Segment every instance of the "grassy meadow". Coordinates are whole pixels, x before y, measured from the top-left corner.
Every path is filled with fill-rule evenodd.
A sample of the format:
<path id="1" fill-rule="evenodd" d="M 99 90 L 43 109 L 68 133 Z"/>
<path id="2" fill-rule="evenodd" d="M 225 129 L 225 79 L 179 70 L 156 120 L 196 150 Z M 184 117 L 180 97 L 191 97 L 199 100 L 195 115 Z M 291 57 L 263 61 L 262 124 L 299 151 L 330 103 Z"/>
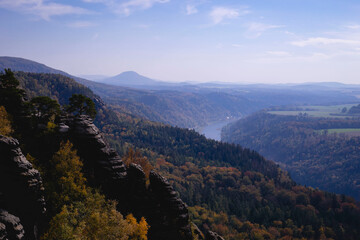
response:
<path id="1" fill-rule="evenodd" d="M 340 105 L 319 106 L 299 106 L 298 108 L 303 110 L 287 110 L 281 111 L 283 110 L 273 111 L 268 111 L 268 113 L 278 115 L 282 115 L 295 116 L 301 114 L 305 114 L 305 112 L 308 116 L 315 117 L 322 117 L 341 118 L 345 118 L 350 116 L 342 115 L 342 110 L 344 107 L 348 110 L 353 106 L 359 105 L 357 104 L 342 104 Z"/>

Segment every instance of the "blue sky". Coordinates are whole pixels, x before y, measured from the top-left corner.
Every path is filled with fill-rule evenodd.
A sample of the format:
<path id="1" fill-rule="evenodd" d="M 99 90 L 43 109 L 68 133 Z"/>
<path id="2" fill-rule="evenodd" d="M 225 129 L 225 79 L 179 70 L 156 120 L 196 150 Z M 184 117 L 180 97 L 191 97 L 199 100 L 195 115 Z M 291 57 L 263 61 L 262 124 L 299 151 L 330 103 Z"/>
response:
<path id="1" fill-rule="evenodd" d="M 27 58 L 76 75 L 87 74 L 114 75 L 131 70 L 152 78 L 167 81 L 180 81 L 209 82 L 214 81 L 248 83 L 260 82 L 266 83 L 316 82 L 333 81 L 351 83 L 360 83 L 360 1 L 348 0 L 168 0 L 0 0 L 0 55 Z"/>

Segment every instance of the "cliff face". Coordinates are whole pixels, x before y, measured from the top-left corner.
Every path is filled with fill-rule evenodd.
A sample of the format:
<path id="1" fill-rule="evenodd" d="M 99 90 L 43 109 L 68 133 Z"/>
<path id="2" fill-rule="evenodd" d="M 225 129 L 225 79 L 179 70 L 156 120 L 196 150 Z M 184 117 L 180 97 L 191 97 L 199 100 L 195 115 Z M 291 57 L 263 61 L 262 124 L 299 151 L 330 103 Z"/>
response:
<path id="1" fill-rule="evenodd" d="M 102 187 L 104 191 L 115 196 L 117 191 L 114 191 L 117 187 L 122 186 L 125 182 L 127 174 L 125 165 L 117 153 L 109 147 L 105 139 L 101 134 L 98 128 L 95 126 L 90 118 L 86 116 L 82 116 L 80 117 L 71 117 L 65 120 L 65 124 L 70 128 L 67 131 L 68 136 L 75 146 L 78 151 L 78 154 L 84 159 L 85 169 L 89 181 L 92 181 L 91 184 Z"/>
<path id="2" fill-rule="evenodd" d="M 117 200 L 119 209 L 124 214 L 132 213 L 137 217 L 144 216 L 151 227 L 148 233 L 149 239 L 158 240 L 189 240 L 193 239 L 187 206 L 179 197 L 167 180 L 156 172 L 152 171 L 149 178 L 150 183 L 147 187 L 145 173 L 139 165 L 132 164 L 127 168 L 117 153 L 111 149 L 98 129 L 87 116 L 67 117 L 61 122 L 59 131 L 63 140 L 70 139 L 78 151 L 78 155 L 83 159 L 85 174 L 90 184 L 101 189 L 107 197 Z M 27 161 L 20 149 L 18 141 L 12 138 L 5 137 L 0 135 L 0 239 L 15 239 L 38 240 L 38 229 L 41 229 L 41 222 L 44 217 L 45 209 L 42 180 L 38 171 L 33 168 L 31 163 Z M 210 239 L 220 239 L 209 235 Z"/>
<path id="3" fill-rule="evenodd" d="M 161 239 L 183 240 L 192 239 L 188 210 L 183 202 L 177 195 L 166 179 L 152 171 L 150 175 L 150 186 L 146 186 L 145 175 L 141 167 L 134 164 L 127 169 L 120 157 L 114 150 L 110 148 L 98 129 L 88 117 L 84 116 L 67 118 L 64 122 L 63 130 L 72 141 L 79 154 L 84 160 L 84 167 L 90 183 L 101 188 L 107 196 L 118 201 L 119 210 L 123 213 L 133 213 L 136 217 L 144 216 L 147 220 L 151 227 L 149 231 L 149 239 L 163 240 Z"/>
<path id="4" fill-rule="evenodd" d="M 42 180 L 39 172 L 33 168 L 32 164 L 27 160 L 20 150 L 18 141 L 12 138 L 6 137 L 0 135 L 0 235 L 7 235 L 9 239 L 22 239 L 25 230 L 26 239 L 38 239 L 38 231 L 43 215 L 46 211 L 43 190 Z"/>
<path id="5" fill-rule="evenodd" d="M 170 235 L 172 238 L 170 239 L 192 239 L 191 229 L 190 227 L 188 210 L 186 206 L 176 193 L 173 188 L 165 178 L 153 171 L 151 171 L 150 176 L 150 195 L 155 207 L 156 211 L 155 216 L 151 219 L 153 224 L 152 227 L 153 228 L 150 235 L 153 239 L 169 239 Z"/>

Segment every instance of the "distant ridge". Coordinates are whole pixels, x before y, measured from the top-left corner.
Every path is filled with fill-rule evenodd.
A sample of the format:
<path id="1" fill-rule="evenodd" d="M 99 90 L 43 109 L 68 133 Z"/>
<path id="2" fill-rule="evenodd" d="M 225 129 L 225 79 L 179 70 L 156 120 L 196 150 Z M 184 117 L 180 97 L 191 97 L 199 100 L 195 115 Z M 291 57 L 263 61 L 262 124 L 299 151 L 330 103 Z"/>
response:
<path id="1" fill-rule="evenodd" d="M 100 82 L 105 83 L 110 85 L 125 86 L 142 86 L 161 85 L 167 85 L 171 83 L 168 83 L 156 80 L 143 76 L 133 71 L 127 71 L 118 75 L 100 80 Z"/>
<path id="2" fill-rule="evenodd" d="M 0 56 L 0 71 L 2 71 L 6 68 L 9 68 L 14 71 L 19 71 L 37 73 L 45 73 L 60 74 L 74 79 L 79 82 L 88 86 L 93 85 L 98 83 L 102 83 L 110 85 L 129 87 L 144 89 L 153 87 L 160 88 L 178 85 L 178 84 L 159 81 L 143 76 L 133 71 L 128 71 L 112 77 L 102 77 L 99 75 L 91 75 L 94 77 L 92 81 L 87 80 L 87 77 L 84 78 L 71 75 L 63 71 L 59 70 L 49 67 L 44 64 L 40 63 L 30 60 L 18 57 Z"/>
<path id="3" fill-rule="evenodd" d="M 13 71 L 20 71 L 36 73 L 45 73 L 60 74 L 71 77 L 74 77 L 69 74 L 65 72 L 55 69 L 52 68 L 40 63 L 26 59 L 22 58 L 14 57 L 13 57 L 4 56 L 0 57 L 0 71 L 2 71 L 6 68 L 10 68 Z"/>

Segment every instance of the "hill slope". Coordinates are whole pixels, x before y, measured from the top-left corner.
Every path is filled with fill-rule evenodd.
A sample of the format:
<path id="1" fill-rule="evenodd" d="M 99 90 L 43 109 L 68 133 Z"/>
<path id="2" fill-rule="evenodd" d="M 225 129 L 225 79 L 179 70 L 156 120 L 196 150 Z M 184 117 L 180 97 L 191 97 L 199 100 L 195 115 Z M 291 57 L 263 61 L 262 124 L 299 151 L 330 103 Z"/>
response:
<path id="1" fill-rule="evenodd" d="M 284 168 L 289 171 L 292 177 L 299 183 L 333 192 L 351 195 L 360 200 L 360 172 L 359 168 L 360 164 L 359 159 L 360 151 L 359 147 L 360 143 L 360 137 L 341 134 L 331 133 L 330 129 L 356 129 L 360 128 L 360 121 L 358 118 L 348 119 L 317 118 L 304 116 L 286 116 L 263 113 L 257 113 L 230 125 L 223 129 L 222 137 L 223 141 L 236 143 L 253 149 L 258 151 L 269 159 L 276 161 Z"/>
<path id="2" fill-rule="evenodd" d="M 360 94 L 360 88 L 346 85 L 342 85 L 338 88 L 332 87 L 334 84 L 312 84 L 310 88 L 306 88 L 301 86 L 277 85 L 252 85 L 220 84 L 200 84 L 196 85 L 182 84 L 171 84 L 159 82 L 139 75 L 133 72 L 129 72 L 119 75 L 121 81 L 128 79 L 135 81 L 138 85 L 136 90 L 126 87 L 116 86 L 95 82 L 72 76 L 63 72 L 29 60 L 17 58 L 5 57 L 0 57 L 0 70 L 6 67 L 10 67 L 16 70 L 23 71 L 63 74 L 74 79 L 78 82 L 87 86 L 103 99 L 104 101 L 112 106 L 114 110 L 147 119 L 181 127 L 192 128 L 206 125 L 211 122 L 222 121 L 227 118 L 239 118 L 266 107 L 279 105 L 284 103 L 296 105 L 299 104 L 312 104 L 353 102 L 357 100 L 356 96 Z M 149 90 L 149 86 L 154 89 L 159 90 Z"/>
<path id="3" fill-rule="evenodd" d="M 11 71 L 20 71 L 38 73 L 46 73 L 61 74 L 65 76 L 70 76 L 70 75 L 62 71 L 55 69 L 49 67 L 43 64 L 23 58 L 9 57 L 3 56 L 5 57 L 0 57 L 0 71 L 4 70 L 2 69 L 9 68 L 13 70 Z"/>
<path id="4" fill-rule="evenodd" d="M 99 113 L 97 124 L 112 144 L 125 159 L 129 156 L 128 148 L 135 148 L 140 151 L 139 161 L 149 161 L 155 169 L 167 176 L 186 203 L 191 206 L 190 210 L 195 221 L 204 229 L 210 228 L 217 231 L 228 239 L 275 238 L 285 237 L 290 238 L 313 238 L 356 239 L 359 233 L 360 211 L 359 205 L 353 199 L 308 188 L 298 186 L 272 162 L 266 160 L 254 151 L 230 144 L 209 140 L 193 131 L 163 125 L 139 119 L 125 114 L 117 113 L 113 119 L 103 115 L 104 108 L 98 108 Z M 65 81 L 58 82 L 58 75 L 46 74 L 31 74 L 21 73 L 23 79 L 33 82 L 38 79 L 47 79 L 46 87 L 51 96 L 56 97 L 56 93 L 66 89 L 77 92 L 76 88 L 69 88 Z M 36 84 L 28 84 L 32 92 L 37 90 Z"/>

